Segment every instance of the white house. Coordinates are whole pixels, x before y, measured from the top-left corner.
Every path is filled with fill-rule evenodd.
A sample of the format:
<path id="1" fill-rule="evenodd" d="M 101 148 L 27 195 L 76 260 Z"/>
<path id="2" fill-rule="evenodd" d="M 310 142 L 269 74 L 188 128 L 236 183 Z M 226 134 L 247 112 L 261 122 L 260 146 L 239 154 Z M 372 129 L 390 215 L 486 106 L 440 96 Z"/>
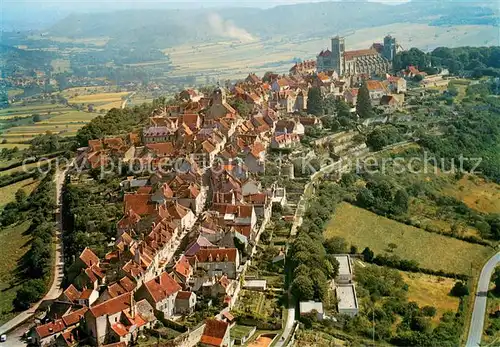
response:
<path id="1" fill-rule="evenodd" d="M 239 254 L 237 248 L 215 248 L 211 249 L 200 249 L 196 254 L 197 263 L 195 267 L 203 269 L 207 272 L 207 277 L 213 277 L 215 276 L 220 277 L 225 274 L 229 279 L 235 279 L 240 262 Z"/>
<path id="2" fill-rule="evenodd" d="M 339 273 L 335 280 L 338 283 L 345 284 L 350 284 L 353 278 L 353 271 L 351 263 L 351 260 L 349 255 L 335 255 L 335 259 L 338 261 L 339 265 Z"/>
<path id="3" fill-rule="evenodd" d="M 308 301 L 304 302 L 300 302 L 299 305 L 300 311 L 300 315 L 303 315 L 311 313 L 315 310 L 317 317 L 318 320 L 323 320 L 324 314 L 323 306 L 322 302 Z"/>
<path id="4" fill-rule="evenodd" d="M 357 297 L 355 287 L 353 284 L 348 284 L 346 285 L 338 285 L 336 289 L 337 296 L 338 302 L 338 310 L 339 314 L 344 314 L 353 317 L 357 315 L 359 311 L 359 309 Z"/>

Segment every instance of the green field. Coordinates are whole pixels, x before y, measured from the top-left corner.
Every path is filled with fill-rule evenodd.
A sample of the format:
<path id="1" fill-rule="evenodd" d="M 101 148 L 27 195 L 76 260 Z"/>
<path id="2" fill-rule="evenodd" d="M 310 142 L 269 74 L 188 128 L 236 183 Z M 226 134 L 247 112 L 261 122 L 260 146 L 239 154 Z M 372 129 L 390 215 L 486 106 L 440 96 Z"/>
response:
<path id="1" fill-rule="evenodd" d="M 25 180 L 0 188 L 0 210 L 8 203 L 14 201 L 16 192 L 20 189 L 23 189 L 29 196 L 33 190 L 38 186 L 38 182 L 30 178 L 30 179 Z M 4 173 L 0 172 L 0 175 Z"/>
<path id="2" fill-rule="evenodd" d="M 248 333 L 254 328 L 250 326 L 239 325 L 235 325 L 235 326 L 231 328 L 230 335 L 231 333 L 231 339 L 237 338 L 239 339 L 248 335 Z"/>
<path id="3" fill-rule="evenodd" d="M 5 144 L 0 145 L 0 148 L 12 148 L 16 146 L 26 148 L 19 144 L 25 144 L 36 136 L 47 132 L 51 132 L 63 136 L 74 136 L 78 130 L 94 118 L 98 116 L 98 113 L 91 113 L 76 110 L 72 108 L 57 104 L 34 104 L 36 105 L 16 106 L 6 109 L 0 111 L 0 126 L 1 121 L 15 117 L 32 117 L 33 114 L 39 114 L 45 118 L 41 121 L 36 123 L 20 125 L 5 130 L 0 135 L 0 142 L 7 140 Z"/>
<path id="4" fill-rule="evenodd" d="M 0 254 L 0 304 L 0 325 L 15 316 L 13 310 L 12 301 L 16 295 L 16 291 L 20 286 L 15 275 L 15 271 L 20 260 L 29 249 L 30 236 L 25 233 L 28 229 L 30 225 L 30 221 L 26 221 L 21 224 L 3 229 L 0 229 L 0 243 L 2 246 L 2 251 Z"/>
<path id="5" fill-rule="evenodd" d="M 337 206 L 334 216 L 328 224 L 325 233 L 326 238 L 337 236 L 342 237 L 349 243 L 355 245 L 361 250 L 368 247 L 378 254 L 386 254 L 391 242 L 398 246 L 390 253 L 405 259 L 418 261 L 420 267 L 436 270 L 465 274 L 471 274 L 471 265 L 476 270 L 481 268 L 483 263 L 494 250 L 487 247 L 432 233 L 400 223 L 346 203 L 342 203 Z"/>

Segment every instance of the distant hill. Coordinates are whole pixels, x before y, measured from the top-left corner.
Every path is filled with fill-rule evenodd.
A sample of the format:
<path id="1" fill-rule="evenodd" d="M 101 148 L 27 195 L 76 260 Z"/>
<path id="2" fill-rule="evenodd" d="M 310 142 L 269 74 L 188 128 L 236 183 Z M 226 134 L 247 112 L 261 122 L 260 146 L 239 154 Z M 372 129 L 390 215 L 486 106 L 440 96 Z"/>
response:
<path id="1" fill-rule="evenodd" d="M 353 30 L 402 22 L 423 23 L 433 25 L 458 25 L 463 24 L 498 25 L 498 10 L 493 3 L 485 3 L 485 7 L 479 7 L 477 2 L 444 1 L 416 1 L 395 6 L 378 3 L 360 1 L 311 3 L 281 6 L 268 9 L 238 8 L 174 10 L 127 10 L 108 13 L 73 14 L 58 22 L 47 30 L 49 35 L 79 38 L 92 37 L 110 37 L 109 45 L 120 47 L 134 45 L 162 49 L 186 43 L 201 43 L 224 37 L 239 38 L 243 40 L 281 36 L 299 38 L 313 37 L 343 33 Z"/>

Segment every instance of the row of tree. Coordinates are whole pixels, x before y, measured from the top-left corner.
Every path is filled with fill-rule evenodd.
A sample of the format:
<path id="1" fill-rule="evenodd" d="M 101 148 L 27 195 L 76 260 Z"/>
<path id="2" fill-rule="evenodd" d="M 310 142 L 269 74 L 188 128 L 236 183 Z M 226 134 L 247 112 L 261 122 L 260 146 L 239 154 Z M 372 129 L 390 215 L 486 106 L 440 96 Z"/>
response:
<path id="1" fill-rule="evenodd" d="M 53 266 L 53 250 L 52 246 L 54 241 L 55 221 L 54 214 L 56 206 L 55 193 L 55 185 L 53 181 L 54 173 L 52 169 L 42 180 L 37 188 L 28 198 L 22 190 L 16 193 L 16 203 L 18 206 L 18 212 L 25 218 L 31 218 L 31 225 L 28 231 L 32 238 L 29 250 L 23 258 L 19 273 L 25 281 L 17 292 L 14 302 L 14 307 L 19 310 L 23 310 L 29 308 L 30 304 L 39 300 L 47 291 L 47 283 L 50 279 Z"/>
<path id="2" fill-rule="evenodd" d="M 332 252 L 327 252 L 328 243 L 323 236 L 323 230 L 324 226 L 330 219 L 335 207 L 335 202 L 338 198 L 337 192 L 330 186 L 323 186 L 316 190 L 317 194 L 311 202 L 303 218 L 303 223 L 299 229 L 297 237 L 291 246 L 289 252 L 291 266 L 293 270 L 293 280 L 291 284 L 292 295 L 300 301 L 315 300 L 323 301 L 326 297 L 328 289 L 328 281 L 336 277 L 338 273 L 339 265 Z"/>

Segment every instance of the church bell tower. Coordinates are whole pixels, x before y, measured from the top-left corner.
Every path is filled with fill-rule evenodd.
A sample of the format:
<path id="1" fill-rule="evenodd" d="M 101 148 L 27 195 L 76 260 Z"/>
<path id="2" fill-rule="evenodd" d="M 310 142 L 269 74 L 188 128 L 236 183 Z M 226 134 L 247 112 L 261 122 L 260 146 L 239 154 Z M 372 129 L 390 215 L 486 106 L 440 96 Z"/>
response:
<path id="1" fill-rule="evenodd" d="M 335 71 L 336 72 L 337 72 L 339 76 L 343 76 L 344 72 L 344 62 L 345 42 L 345 38 L 338 36 L 335 37 L 331 39 L 332 45 L 332 65 Z"/>

